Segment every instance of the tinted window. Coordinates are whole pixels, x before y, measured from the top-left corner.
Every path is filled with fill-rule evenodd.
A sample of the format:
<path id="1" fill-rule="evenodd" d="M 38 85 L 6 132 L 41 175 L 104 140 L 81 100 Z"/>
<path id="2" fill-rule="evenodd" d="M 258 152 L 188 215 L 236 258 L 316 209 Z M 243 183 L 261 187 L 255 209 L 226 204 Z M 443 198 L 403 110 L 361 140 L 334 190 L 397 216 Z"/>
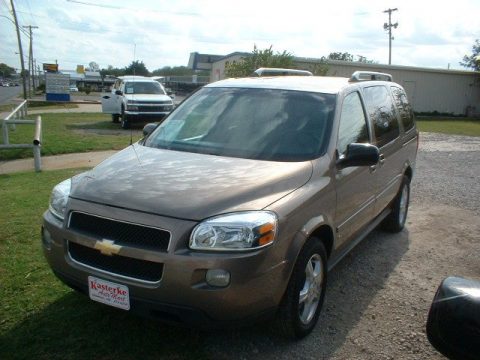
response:
<path id="1" fill-rule="evenodd" d="M 376 140 L 376 145 L 380 147 L 386 144 L 399 136 L 399 124 L 395 113 L 395 109 L 387 88 L 383 86 L 373 86 L 364 88 L 365 99 L 367 110 L 373 123 Z"/>
<path id="2" fill-rule="evenodd" d="M 337 149 L 340 154 L 344 154 L 349 143 L 368 143 L 369 139 L 364 110 L 358 93 L 354 92 L 346 96 L 343 102 L 340 121 Z"/>
<path id="3" fill-rule="evenodd" d="M 180 105 L 146 140 L 145 146 L 175 150 L 244 158 L 279 161 L 302 161 L 314 159 L 324 152 L 332 121 L 336 95 L 272 89 L 223 88 L 203 88 Z"/>
<path id="4" fill-rule="evenodd" d="M 160 84 L 156 81 L 152 81 L 150 82 L 126 82 L 125 85 L 125 94 L 165 94 Z"/>
<path id="5" fill-rule="evenodd" d="M 392 94 L 394 100 L 397 108 L 399 112 L 402 123 L 406 132 L 414 126 L 414 121 L 413 112 L 409 102 L 405 93 L 402 89 L 396 86 L 391 86 Z"/>

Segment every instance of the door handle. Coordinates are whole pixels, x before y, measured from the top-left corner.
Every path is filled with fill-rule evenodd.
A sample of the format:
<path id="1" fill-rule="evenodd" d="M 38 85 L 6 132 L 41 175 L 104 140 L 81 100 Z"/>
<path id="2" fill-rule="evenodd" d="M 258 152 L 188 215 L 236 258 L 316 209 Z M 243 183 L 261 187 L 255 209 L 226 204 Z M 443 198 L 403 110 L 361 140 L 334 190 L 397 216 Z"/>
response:
<path id="1" fill-rule="evenodd" d="M 384 154 L 380 154 L 379 157 L 379 164 L 382 165 L 384 164 L 385 160 Z"/>

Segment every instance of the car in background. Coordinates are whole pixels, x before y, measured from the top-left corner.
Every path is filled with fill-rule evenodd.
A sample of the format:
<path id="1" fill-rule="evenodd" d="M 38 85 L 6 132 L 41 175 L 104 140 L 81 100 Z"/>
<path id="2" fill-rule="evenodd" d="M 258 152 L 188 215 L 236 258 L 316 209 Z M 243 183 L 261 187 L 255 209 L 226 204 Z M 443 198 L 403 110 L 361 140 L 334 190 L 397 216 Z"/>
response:
<path id="1" fill-rule="evenodd" d="M 121 127 L 125 129 L 129 128 L 131 123 L 136 121 L 153 120 L 161 120 L 173 110 L 174 106 L 172 98 L 167 93 L 161 83 L 153 78 L 138 76 L 122 76 L 117 79 L 110 93 L 102 94 L 102 112 L 112 114 L 112 120 L 115 124 L 121 121 Z"/>
<path id="2" fill-rule="evenodd" d="M 69 88 L 69 91 L 72 92 L 77 92 L 79 91 L 77 87 L 73 85 L 72 84 Z"/>

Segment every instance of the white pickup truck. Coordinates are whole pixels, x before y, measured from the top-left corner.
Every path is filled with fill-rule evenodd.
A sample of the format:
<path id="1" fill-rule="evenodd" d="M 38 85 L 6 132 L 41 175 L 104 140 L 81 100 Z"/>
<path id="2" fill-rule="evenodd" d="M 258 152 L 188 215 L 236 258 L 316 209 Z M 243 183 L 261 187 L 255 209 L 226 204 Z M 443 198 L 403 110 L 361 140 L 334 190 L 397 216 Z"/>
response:
<path id="1" fill-rule="evenodd" d="M 148 119 L 157 120 L 163 119 L 174 107 L 173 101 L 167 94 L 163 86 L 157 81 L 151 78 L 140 76 L 122 76 L 117 79 L 110 93 L 102 94 L 101 103 L 102 101 L 102 112 L 112 114 L 112 121 L 116 123 L 121 122 L 122 128 L 127 129 L 133 121 L 140 121 Z"/>

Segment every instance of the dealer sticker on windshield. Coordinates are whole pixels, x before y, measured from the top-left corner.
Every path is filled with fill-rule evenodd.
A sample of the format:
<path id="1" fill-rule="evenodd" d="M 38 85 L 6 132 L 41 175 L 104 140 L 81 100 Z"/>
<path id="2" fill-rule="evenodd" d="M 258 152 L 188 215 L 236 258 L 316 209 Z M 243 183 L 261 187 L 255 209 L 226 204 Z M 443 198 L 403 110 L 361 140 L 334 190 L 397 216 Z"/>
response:
<path id="1" fill-rule="evenodd" d="M 125 310 L 129 310 L 130 308 L 129 290 L 127 286 L 103 280 L 95 277 L 89 276 L 88 279 L 89 293 L 90 299 L 99 302 L 115 307 L 120 308 Z"/>

